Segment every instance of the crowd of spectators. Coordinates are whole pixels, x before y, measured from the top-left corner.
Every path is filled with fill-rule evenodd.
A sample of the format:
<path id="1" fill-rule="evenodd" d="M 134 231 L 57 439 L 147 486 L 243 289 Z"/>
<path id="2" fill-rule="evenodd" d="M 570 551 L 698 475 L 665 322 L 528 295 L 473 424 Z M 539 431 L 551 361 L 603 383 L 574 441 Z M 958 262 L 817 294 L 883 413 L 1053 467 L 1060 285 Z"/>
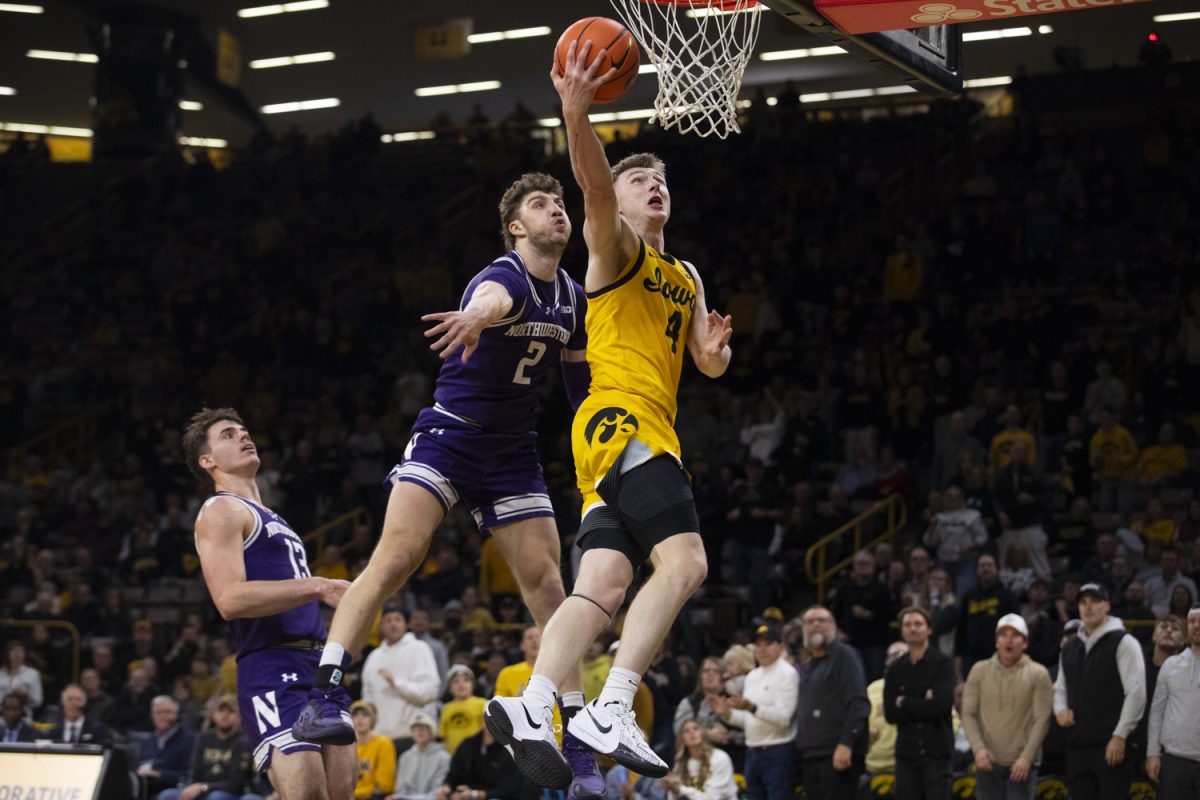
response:
<path id="1" fill-rule="evenodd" d="M 659 783 L 610 769 L 613 798 L 727 800 L 734 771 L 745 775 L 753 798 L 778 798 L 797 747 L 814 795 L 845 791 L 845 775 L 891 772 L 911 744 L 883 672 L 913 649 L 900 609 L 918 607 L 937 675 L 936 697 L 900 692 L 949 716 L 944 682 L 966 730 L 944 756 L 955 771 L 981 765 L 969 710 L 953 691 L 997 654 L 997 621 L 1018 614 L 1029 659 L 1057 676 L 1063 647 L 1097 585 L 1155 666 L 1184 646 L 1200 565 L 1200 498 L 1196 498 L 1200 342 L 1198 120 L 1186 106 L 1147 110 L 1145 118 L 1073 131 L 1026 118 L 991 120 L 965 100 L 919 114 L 857 121 L 753 104 L 743 135 L 721 143 L 645 132 L 611 152 L 653 149 L 665 159 L 675 204 L 669 246 L 703 271 L 710 305 L 734 316 L 734 361 L 726 378 L 703 390 L 685 374 L 678 426 L 713 568 L 638 692 L 638 718 L 656 749 L 675 757 L 676 772 Z M 237 406 L 260 444 L 262 498 L 301 532 L 361 506 L 381 520 L 382 478 L 402 451 L 415 413 L 429 401 L 437 363 L 421 336 L 420 313 L 453 307 L 468 278 L 498 253 L 494 202 L 517 173 L 535 167 L 569 178 L 563 155 L 480 128 L 466 138 L 384 147 L 352 132 L 319 147 L 295 136 L 258 144 L 226 170 L 161 164 L 112 179 L 58 164 L 31 166 L 50 198 L 78 191 L 72 223 L 56 234 L 15 201 L 23 174 L 14 166 L 0 185 L 11 230 L 0 321 L 0 444 L 12 446 L 62 420 L 75 420 L 71 438 L 14 449 L 0 482 L 0 615 L 12 619 L 0 682 L 7 737 L 44 736 L 130 740 L 151 789 L 180 792 L 163 800 L 267 790 L 249 780 L 218 786 L 206 763 L 242 763 L 231 728 L 232 654 L 200 584 L 190 525 L 202 496 L 181 462 L 180 427 L 201 404 Z M 483 697 L 520 691 L 538 648 L 508 566 L 460 509 L 441 525 L 426 562 L 380 622 L 366 661 L 353 677 L 364 797 L 514 798 L 532 790 L 514 777 L 481 725 Z M 907 502 L 910 524 L 891 541 L 857 553 L 834 541 L 827 561 L 848 560 L 812 627 L 828 626 L 821 645 L 804 637 L 814 588 L 802 578 L 804 552 L 874 502 L 896 494 Z M 565 547 L 578 521 L 565 396 L 556 384 L 544 396 L 539 442 Z M 354 577 L 370 554 L 376 530 L 365 522 L 333 530 L 309 562 L 325 577 Z M 850 677 L 859 669 L 863 689 L 841 687 L 862 724 L 827 727 L 804 688 Z M 620 623 L 594 643 L 585 665 L 585 687 L 601 687 Z M 795 700 L 758 694 L 765 672 L 801 671 Z M 69 622 L 83 634 L 81 670 L 73 668 L 71 638 L 53 621 Z M 564 261 L 578 277 L 585 257 L 575 242 Z"/>

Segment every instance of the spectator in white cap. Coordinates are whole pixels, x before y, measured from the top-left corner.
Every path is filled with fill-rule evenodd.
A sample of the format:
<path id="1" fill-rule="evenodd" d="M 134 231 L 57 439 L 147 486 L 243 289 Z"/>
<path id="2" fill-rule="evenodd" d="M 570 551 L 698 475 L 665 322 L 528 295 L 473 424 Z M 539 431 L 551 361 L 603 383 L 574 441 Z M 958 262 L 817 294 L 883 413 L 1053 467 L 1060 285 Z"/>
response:
<path id="1" fill-rule="evenodd" d="M 996 652 L 991 658 L 978 662 L 972 667 L 965 685 L 962 703 L 962 722 L 968 740 L 974 753 L 976 768 L 976 797 L 980 800 L 1030 800 L 1034 797 L 1041 746 L 1048 730 L 1052 705 L 1053 687 L 1047 669 L 1027 656 L 1028 628 L 1023 616 L 1011 613 L 999 618 L 996 629 Z"/>
<path id="2" fill-rule="evenodd" d="M 1064 645 L 1054 695 L 1054 709 L 1058 723 L 1064 730 L 1066 744 L 1065 761 L 1068 792 L 1072 800 L 1116 800 L 1128 797 L 1132 771 L 1131 759 L 1125 758 L 1126 741 L 1134 731 L 1145 708 L 1145 666 L 1141 646 L 1126 632 L 1121 619 L 1109 616 L 1110 607 L 1107 589 L 1100 583 L 1086 583 L 1079 590 L 1078 607 L 1082 624 L 1075 637 Z"/>
<path id="3" fill-rule="evenodd" d="M 444 784 L 450 766 L 451 756 L 434 737 L 435 722 L 430 715 L 420 712 L 413 716 L 410 722 L 412 746 L 401 755 L 397 763 L 394 793 L 387 800 L 433 800 L 437 789 Z"/>
<path id="4" fill-rule="evenodd" d="M 1200 603 L 1189 609 L 1187 624 L 1190 647 L 1167 659 L 1161 668 L 1149 712 L 1146 772 L 1161 785 L 1159 796 L 1163 800 L 1182 800 L 1200 797 Z"/>

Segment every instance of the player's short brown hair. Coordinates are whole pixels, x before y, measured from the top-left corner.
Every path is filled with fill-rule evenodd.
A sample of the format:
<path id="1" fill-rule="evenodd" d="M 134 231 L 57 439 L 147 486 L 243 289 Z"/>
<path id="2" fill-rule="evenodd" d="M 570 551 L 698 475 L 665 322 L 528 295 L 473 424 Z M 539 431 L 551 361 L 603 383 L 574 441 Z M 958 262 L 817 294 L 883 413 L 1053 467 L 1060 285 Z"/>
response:
<path id="1" fill-rule="evenodd" d="M 624 172 L 634 169 L 642 168 L 657 171 L 665 178 L 666 174 L 665 163 L 654 153 L 639 153 L 627 156 L 616 163 L 612 168 L 612 176 L 614 183 Z"/>
<path id="2" fill-rule="evenodd" d="M 522 175 L 505 191 L 499 203 L 499 212 L 501 224 L 501 232 L 505 247 L 510 250 L 514 248 L 516 240 L 509 230 L 509 224 L 516 219 L 523 200 L 531 193 L 541 191 L 560 197 L 564 196 L 561 182 L 552 176 L 541 172 L 530 172 Z"/>
<path id="3" fill-rule="evenodd" d="M 244 426 L 244 422 L 236 410 L 228 407 L 220 408 L 206 408 L 197 412 L 189 421 L 182 438 L 182 447 L 186 464 L 191 472 L 200 480 L 215 489 L 211 476 L 198 463 L 199 456 L 209 452 L 208 439 L 208 431 L 216 422 L 231 421 Z"/>

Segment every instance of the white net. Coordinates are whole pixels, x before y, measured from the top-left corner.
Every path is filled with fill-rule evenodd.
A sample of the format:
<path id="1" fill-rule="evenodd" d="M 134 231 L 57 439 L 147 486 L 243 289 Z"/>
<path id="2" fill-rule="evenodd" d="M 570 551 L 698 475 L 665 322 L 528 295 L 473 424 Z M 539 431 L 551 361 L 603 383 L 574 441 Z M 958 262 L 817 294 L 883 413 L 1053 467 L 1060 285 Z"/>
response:
<path id="1" fill-rule="evenodd" d="M 740 132 L 737 117 L 737 101 L 744 71 L 750 60 L 759 32 L 762 5 L 753 0 L 611 0 L 612 4 L 656 69 L 659 89 L 655 102 L 655 121 L 665 129 L 704 136 L 715 135 L 723 139 L 731 132 Z"/>

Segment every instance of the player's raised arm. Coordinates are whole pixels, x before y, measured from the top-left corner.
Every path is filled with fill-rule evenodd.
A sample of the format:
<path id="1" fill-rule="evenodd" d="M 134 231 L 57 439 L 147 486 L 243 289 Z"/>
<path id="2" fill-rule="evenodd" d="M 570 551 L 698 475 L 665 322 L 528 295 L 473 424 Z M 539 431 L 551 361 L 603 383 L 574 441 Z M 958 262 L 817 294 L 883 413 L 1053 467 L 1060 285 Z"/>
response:
<path id="1" fill-rule="evenodd" d="M 687 343 L 689 351 L 699 370 L 708 377 L 717 378 L 724 374 L 731 360 L 731 350 L 729 343 L 732 333 L 732 318 L 728 315 L 723 316 L 707 308 L 703 283 L 698 273 L 692 265 L 688 264 L 688 268 L 694 278 L 696 286 L 696 305 L 692 315 Z"/>
<path id="2" fill-rule="evenodd" d="M 317 577 L 306 577 L 289 580 L 247 581 L 243 552 L 244 537 L 253 523 L 252 516 L 242 503 L 221 497 L 215 497 L 207 502 L 196 519 L 196 544 L 205 580 L 216 607 L 224 620 L 259 617 L 281 613 L 318 599 L 335 608 L 350 582 Z"/>
<path id="3" fill-rule="evenodd" d="M 605 154 L 603 144 L 590 123 L 588 113 L 598 88 L 612 77 L 616 70 L 611 67 L 598 75 L 601 66 L 610 63 L 602 49 L 586 67 L 592 46 L 588 40 L 579 51 L 577 41 L 571 44 L 562 70 L 556 64 L 550 73 L 555 87 L 561 98 L 570 158 L 574 176 L 584 195 L 585 209 L 584 236 L 592 256 L 589 262 L 589 271 L 598 269 L 603 273 L 594 276 L 599 283 L 607 284 L 613 280 L 638 247 L 638 237 L 620 215 L 610 165 Z"/>
<path id="4" fill-rule="evenodd" d="M 482 281 L 473 291 L 470 301 L 462 310 L 426 314 L 421 317 L 422 321 L 438 323 L 424 333 L 427 338 L 440 337 L 430 346 L 435 352 L 440 351 L 439 357 L 445 359 L 462 348 L 462 362 L 466 363 L 477 348 L 482 331 L 501 319 L 512 309 L 513 299 L 505 287 L 494 281 Z"/>

